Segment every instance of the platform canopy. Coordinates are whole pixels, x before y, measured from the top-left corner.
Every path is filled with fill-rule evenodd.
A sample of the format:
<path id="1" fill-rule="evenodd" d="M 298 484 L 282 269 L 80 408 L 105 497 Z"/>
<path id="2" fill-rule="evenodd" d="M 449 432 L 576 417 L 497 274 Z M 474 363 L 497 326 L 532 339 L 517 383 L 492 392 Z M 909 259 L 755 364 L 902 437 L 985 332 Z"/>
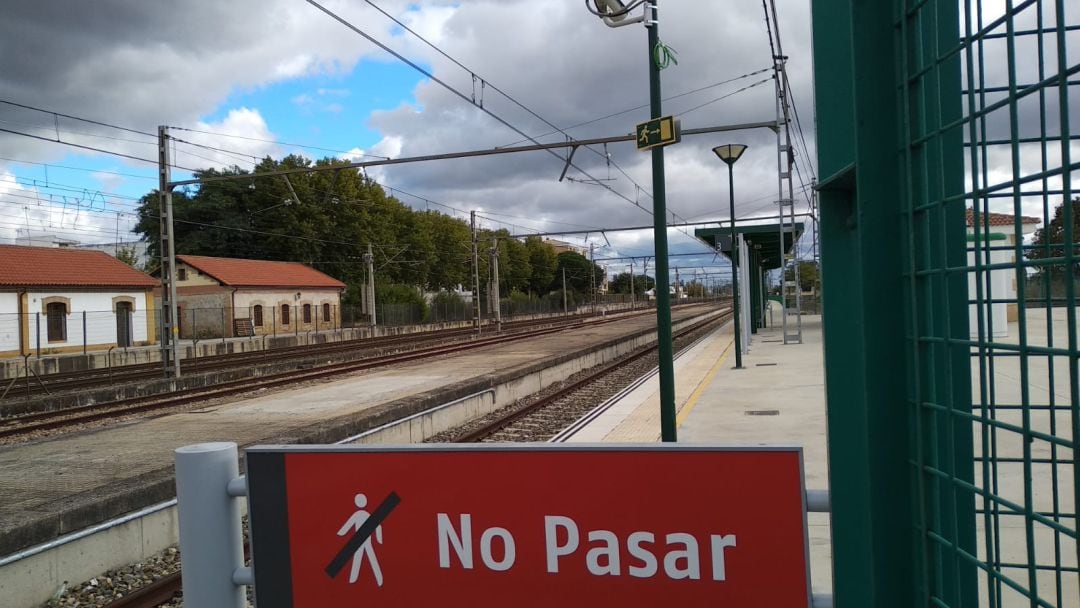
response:
<path id="1" fill-rule="evenodd" d="M 780 223 L 771 224 L 735 225 L 735 233 L 743 236 L 764 271 L 781 267 L 780 234 Z M 709 244 L 731 259 L 732 239 L 730 226 L 695 229 L 695 236 Z M 783 254 L 790 253 L 795 241 L 804 233 L 804 223 L 785 224 Z"/>

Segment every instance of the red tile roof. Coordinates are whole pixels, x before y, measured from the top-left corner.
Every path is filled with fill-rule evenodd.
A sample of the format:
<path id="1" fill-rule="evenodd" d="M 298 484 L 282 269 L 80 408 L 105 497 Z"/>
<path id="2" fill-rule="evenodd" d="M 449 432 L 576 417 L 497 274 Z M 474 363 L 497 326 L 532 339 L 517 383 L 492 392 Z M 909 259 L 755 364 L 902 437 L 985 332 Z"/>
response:
<path id="1" fill-rule="evenodd" d="M 988 221 L 989 226 L 1008 227 L 1014 226 L 1015 216 L 1009 214 L 980 212 L 978 221 L 980 226 L 986 226 Z M 1036 224 L 1042 221 L 1039 218 L 1027 216 L 1021 216 L 1021 224 Z M 974 214 L 973 209 L 966 209 L 966 225 L 972 228 Z"/>
<path id="2" fill-rule="evenodd" d="M 186 264 L 215 279 L 226 286 L 241 287 L 321 288 L 334 289 L 344 289 L 346 284 L 301 263 L 182 255 L 178 255 L 177 260 Z"/>
<path id="3" fill-rule="evenodd" d="M 156 280 L 101 251 L 65 248 L 0 245 L 0 286 L 13 287 L 126 287 L 142 289 L 152 288 L 158 284 Z"/>

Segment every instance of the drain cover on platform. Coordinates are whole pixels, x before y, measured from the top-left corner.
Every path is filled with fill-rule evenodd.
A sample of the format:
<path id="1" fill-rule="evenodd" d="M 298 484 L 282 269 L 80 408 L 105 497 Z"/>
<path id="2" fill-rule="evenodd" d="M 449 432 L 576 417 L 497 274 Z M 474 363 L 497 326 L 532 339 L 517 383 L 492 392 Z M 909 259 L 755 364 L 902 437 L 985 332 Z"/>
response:
<path id="1" fill-rule="evenodd" d="M 776 416 L 780 414 L 779 410 L 746 410 L 745 413 L 746 415 L 755 416 Z"/>

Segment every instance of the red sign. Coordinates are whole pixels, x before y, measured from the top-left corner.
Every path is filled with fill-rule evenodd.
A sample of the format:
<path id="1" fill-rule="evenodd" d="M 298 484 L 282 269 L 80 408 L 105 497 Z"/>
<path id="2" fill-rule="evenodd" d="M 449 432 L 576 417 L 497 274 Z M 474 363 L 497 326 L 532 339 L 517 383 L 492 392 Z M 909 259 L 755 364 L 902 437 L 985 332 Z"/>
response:
<path id="1" fill-rule="evenodd" d="M 810 602 L 802 461 L 799 448 L 718 448 L 694 446 L 580 447 L 560 446 L 257 447 L 247 450 L 247 461 L 256 598 L 259 608 L 309 608 L 387 606 L 718 606 L 807 607 Z"/>

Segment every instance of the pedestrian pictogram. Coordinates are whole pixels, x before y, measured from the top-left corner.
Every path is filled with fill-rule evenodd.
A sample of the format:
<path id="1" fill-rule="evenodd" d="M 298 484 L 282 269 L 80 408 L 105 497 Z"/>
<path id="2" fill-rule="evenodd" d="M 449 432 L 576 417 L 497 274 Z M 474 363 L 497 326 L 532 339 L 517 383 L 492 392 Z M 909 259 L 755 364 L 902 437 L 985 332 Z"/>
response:
<path id="1" fill-rule="evenodd" d="M 680 122 L 672 116 L 667 116 L 648 121 L 637 125 L 636 130 L 637 150 L 647 150 L 659 146 L 664 146 L 680 142 L 681 136 Z"/>
<path id="2" fill-rule="evenodd" d="M 383 585 L 383 577 L 372 541 L 372 535 L 368 535 L 364 540 L 359 549 L 354 552 L 352 562 L 349 579 L 350 584 L 357 582 L 363 562 L 366 557 L 378 587 Z M 351 532 L 359 532 L 365 522 L 369 520 L 372 515 L 364 509 L 367 505 L 367 498 L 365 494 L 359 493 L 354 496 L 354 503 L 358 510 L 341 526 L 337 533 L 338 536 L 344 536 Z M 373 537 L 377 543 L 382 544 L 383 540 L 381 524 L 375 526 Z"/>
<path id="3" fill-rule="evenodd" d="M 622 606 L 809 606 L 809 589 L 802 461 L 799 448 L 724 448 L 701 446 L 584 447 L 352 446 L 279 446 L 247 449 L 254 585 L 258 608 L 320 608 L 328 606 L 512 606 L 516 608 Z"/>

